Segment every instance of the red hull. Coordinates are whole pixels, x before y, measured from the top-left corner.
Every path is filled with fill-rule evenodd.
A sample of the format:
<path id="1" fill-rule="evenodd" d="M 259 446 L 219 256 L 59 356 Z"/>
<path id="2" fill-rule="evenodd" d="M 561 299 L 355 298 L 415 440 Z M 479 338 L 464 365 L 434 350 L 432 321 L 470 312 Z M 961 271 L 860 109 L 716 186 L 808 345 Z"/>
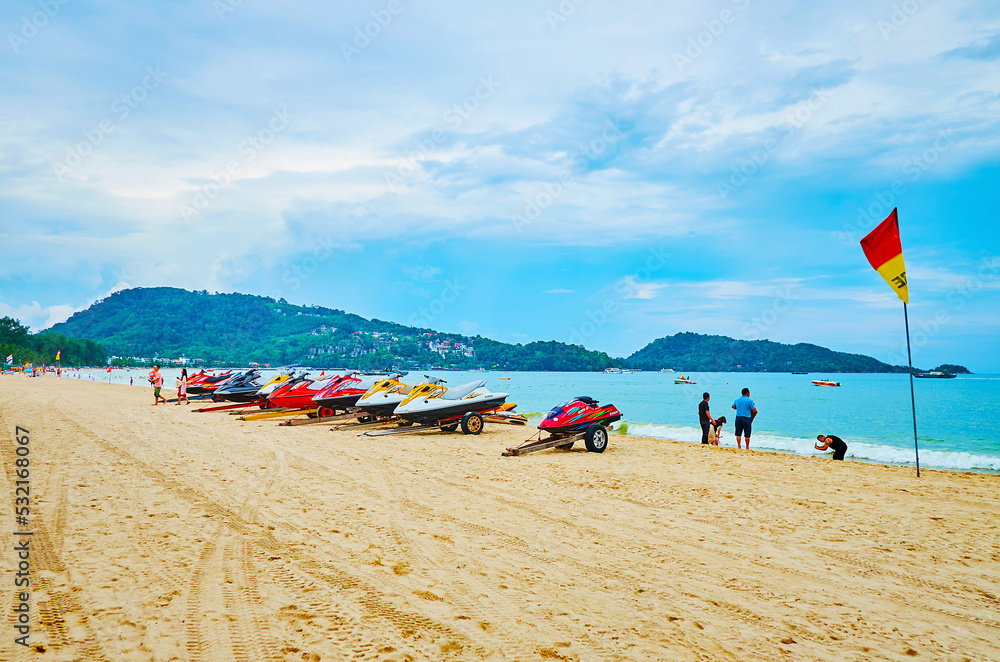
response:
<path id="1" fill-rule="evenodd" d="M 582 432 L 592 425 L 599 424 L 606 426 L 621 420 L 621 414 L 613 404 L 599 407 L 597 402 L 589 398 L 575 398 L 551 410 L 539 426 L 539 429 L 552 433 L 575 432 Z"/>

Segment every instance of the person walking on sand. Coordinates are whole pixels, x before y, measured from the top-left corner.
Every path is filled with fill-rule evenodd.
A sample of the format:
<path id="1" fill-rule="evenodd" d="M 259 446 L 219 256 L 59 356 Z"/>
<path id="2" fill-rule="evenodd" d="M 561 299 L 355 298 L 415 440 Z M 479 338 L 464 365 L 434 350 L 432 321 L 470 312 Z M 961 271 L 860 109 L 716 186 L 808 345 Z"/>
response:
<path id="1" fill-rule="evenodd" d="M 819 443 L 814 445 L 815 450 L 824 451 L 832 448 L 834 452 L 832 460 L 844 460 L 845 455 L 848 447 L 846 443 L 840 437 L 833 435 L 818 435 L 817 439 Z"/>
<path id="2" fill-rule="evenodd" d="M 735 427 L 735 432 L 737 440 L 738 448 L 742 450 L 742 437 L 745 435 L 747 451 L 750 449 L 750 442 L 752 422 L 758 412 L 753 401 L 750 397 L 750 390 L 747 388 L 743 388 L 741 397 L 737 398 L 732 405 L 732 409 L 736 410 Z"/>
<path id="3" fill-rule="evenodd" d="M 163 386 L 163 377 L 159 370 L 160 366 L 158 365 L 154 365 L 153 369 L 149 374 L 148 379 L 154 388 L 154 406 L 158 405 L 161 399 L 165 405 L 167 400 L 161 396 L 161 390 Z"/>
<path id="4" fill-rule="evenodd" d="M 182 400 L 186 403 L 190 404 L 187 395 L 187 383 L 188 377 L 186 368 L 182 368 L 182 372 L 177 381 L 177 400 L 176 405 L 180 405 Z"/>
<path id="5" fill-rule="evenodd" d="M 710 394 L 706 391 L 703 395 L 703 399 L 700 403 L 698 408 L 699 414 L 699 418 L 702 431 L 702 435 L 701 444 L 709 444 L 710 431 L 716 422 L 711 415 L 709 406 Z"/>

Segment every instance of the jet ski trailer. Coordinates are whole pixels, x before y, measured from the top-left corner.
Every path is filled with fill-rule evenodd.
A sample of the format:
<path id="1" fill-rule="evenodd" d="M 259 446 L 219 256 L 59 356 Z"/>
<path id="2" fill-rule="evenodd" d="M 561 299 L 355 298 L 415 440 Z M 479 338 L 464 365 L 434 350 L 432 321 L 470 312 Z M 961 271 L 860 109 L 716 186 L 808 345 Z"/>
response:
<path id="1" fill-rule="evenodd" d="M 621 412 L 613 405 L 599 406 L 599 402 L 587 396 L 578 396 L 552 409 L 539 426 L 539 433 L 518 446 L 506 449 L 501 456 L 519 456 L 553 448 L 570 449 L 576 441 L 583 440 L 588 451 L 602 454 L 608 445 L 610 425 L 621 419 Z M 547 432 L 549 436 L 543 440 L 541 432 Z"/>

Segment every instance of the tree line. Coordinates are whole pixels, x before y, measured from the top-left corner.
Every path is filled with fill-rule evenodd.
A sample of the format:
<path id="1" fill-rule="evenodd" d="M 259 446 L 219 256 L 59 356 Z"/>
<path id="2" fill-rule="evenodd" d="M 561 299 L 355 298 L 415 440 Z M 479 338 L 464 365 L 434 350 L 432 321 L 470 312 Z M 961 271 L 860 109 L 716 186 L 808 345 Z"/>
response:
<path id="1" fill-rule="evenodd" d="M 47 331 L 32 335 L 28 328 L 12 317 L 2 317 L 0 321 L 0 362 L 4 362 L 7 356 L 13 355 L 15 366 L 30 363 L 34 365 L 55 364 L 58 352 L 61 365 L 69 367 L 102 366 L 107 363 L 107 352 L 102 345 L 91 340 L 72 338 L 57 332 Z"/>

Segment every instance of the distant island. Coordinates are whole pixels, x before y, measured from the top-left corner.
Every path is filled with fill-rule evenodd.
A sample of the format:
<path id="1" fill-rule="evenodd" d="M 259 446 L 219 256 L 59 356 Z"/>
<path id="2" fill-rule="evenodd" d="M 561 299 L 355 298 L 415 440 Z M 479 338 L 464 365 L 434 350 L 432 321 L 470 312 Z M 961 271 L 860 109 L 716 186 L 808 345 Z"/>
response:
<path id="1" fill-rule="evenodd" d="M 669 369 L 697 372 L 722 372 L 907 373 L 907 367 L 890 365 L 867 356 L 840 352 L 808 343 L 790 345 L 764 340 L 745 340 L 686 332 L 657 339 L 625 359 L 575 345 L 549 340 L 516 345 L 478 336 L 467 336 L 366 318 L 337 309 L 290 304 L 286 300 L 236 293 L 213 293 L 156 286 L 118 291 L 45 332 L 32 335 L 14 319 L 5 318 L 0 325 L 0 354 L 15 354 L 19 362 L 54 363 L 56 350 L 62 350 L 63 365 L 147 365 L 155 361 L 165 364 L 199 366 L 266 366 L 305 365 L 317 368 L 430 370 L 597 371 L 613 368 L 653 371 Z M 970 374 L 963 366 L 942 365 L 935 371 Z"/>
<path id="2" fill-rule="evenodd" d="M 807 343 L 791 345 L 764 340 L 738 340 L 723 336 L 705 335 L 694 333 L 680 333 L 653 341 L 623 361 L 626 367 L 643 370 L 673 369 L 694 372 L 748 372 L 907 373 L 907 366 L 893 366 L 864 355 L 844 353 Z"/>

